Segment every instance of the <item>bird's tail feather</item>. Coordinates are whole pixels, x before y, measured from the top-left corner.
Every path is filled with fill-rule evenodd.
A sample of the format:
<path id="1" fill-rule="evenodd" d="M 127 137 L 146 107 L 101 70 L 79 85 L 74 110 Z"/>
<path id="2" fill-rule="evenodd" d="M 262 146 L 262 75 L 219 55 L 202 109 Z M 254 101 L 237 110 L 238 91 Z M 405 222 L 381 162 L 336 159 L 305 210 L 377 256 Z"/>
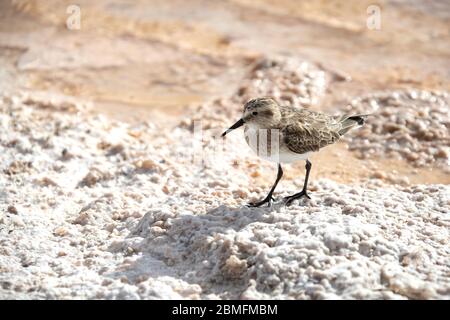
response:
<path id="1" fill-rule="evenodd" d="M 346 133 L 351 129 L 357 126 L 362 126 L 365 122 L 365 118 L 370 115 L 369 114 L 366 114 L 362 115 L 345 116 L 341 118 L 341 123 L 342 127 L 339 131 L 339 134 L 342 135 Z"/>

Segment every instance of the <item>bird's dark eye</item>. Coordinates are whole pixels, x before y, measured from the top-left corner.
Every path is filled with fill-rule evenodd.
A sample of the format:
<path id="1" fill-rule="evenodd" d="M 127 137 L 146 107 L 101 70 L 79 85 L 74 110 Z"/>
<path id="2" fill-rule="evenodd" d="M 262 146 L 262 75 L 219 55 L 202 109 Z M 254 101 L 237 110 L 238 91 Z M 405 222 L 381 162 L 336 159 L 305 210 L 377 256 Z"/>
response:
<path id="1" fill-rule="evenodd" d="M 256 115 L 259 113 L 255 111 L 251 113 L 253 114 L 252 115 L 256 116 Z"/>

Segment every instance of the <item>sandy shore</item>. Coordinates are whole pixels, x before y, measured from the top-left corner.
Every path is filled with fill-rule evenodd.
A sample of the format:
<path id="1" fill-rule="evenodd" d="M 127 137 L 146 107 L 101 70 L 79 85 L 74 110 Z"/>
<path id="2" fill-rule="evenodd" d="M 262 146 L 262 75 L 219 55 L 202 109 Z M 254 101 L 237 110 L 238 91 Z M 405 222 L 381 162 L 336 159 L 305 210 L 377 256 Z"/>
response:
<path id="1" fill-rule="evenodd" d="M 136 1 L 132 6 L 111 1 L 81 1 L 84 27 L 76 33 L 65 29 L 65 1 L 13 1 L 0 3 L 0 154 L 0 299 L 450 299 L 450 106 L 447 41 L 446 8 L 428 12 L 400 1 L 382 3 L 385 9 L 385 32 L 373 33 L 361 26 L 360 6 L 315 2 L 296 7 L 292 1 L 209 1 L 175 1 L 176 11 L 165 1 Z M 365 126 L 312 157 L 311 200 L 302 200 L 286 208 L 279 200 L 272 208 L 247 208 L 246 203 L 264 197 L 275 176 L 275 165 L 255 158 L 238 130 L 223 140 L 216 137 L 239 117 L 243 103 L 249 98 L 269 94 L 282 103 L 336 114 L 345 112 L 372 113 Z M 304 163 L 284 167 L 285 175 L 274 196 L 278 199 L 299 191 L 303 183 Z"/>

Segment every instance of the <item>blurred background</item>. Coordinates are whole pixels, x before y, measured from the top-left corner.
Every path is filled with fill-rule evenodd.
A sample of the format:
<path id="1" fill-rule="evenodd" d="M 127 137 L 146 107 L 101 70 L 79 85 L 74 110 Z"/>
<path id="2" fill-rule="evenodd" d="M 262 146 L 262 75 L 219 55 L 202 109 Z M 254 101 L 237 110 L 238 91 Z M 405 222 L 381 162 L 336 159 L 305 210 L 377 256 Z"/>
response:
<path id="1" fill-rule="evenodd" d="M 401 176 L 414 183 L 449 183 L 449 171 L 442 171 L 448 158 L 448 118 L 441 105 L 448 109 L 446 101 L 433 95 L 433 91 L 448 92 L 450 88 L 450 1 L 364 1 L 228 0 L 216 1 L 198 0 L 78 1 L 75 5 L 70 1 L 5 0 L 0 2 L 0 78 L 2 91 L 54 94 L 68 96 L 77 100 L 94 102 L 92 112 L 102 114 L 116 120 L 134 123 L 144 120 L 164 125 L 168 128 L 195 117 L 205 118 L 205 113 L 221 114 L 220 125 L 226 126 L 233 123 L 244 101 L 257 95 L 278 93 L 281 97 L 291 91 L 285 102 L 331 113 L 342 113 L 352 100 L 363 97 L 357 104 L 363 113 L 372 112 L 372 106 L 383 105 L 384 113 L 353 135 L 356 140 L 327 148 L 317 156 L 318 169 L 312 174 L 346 182 L 372 177 L 377 168 L 382 168 L 383 173 L 375 173 L 376 178 L 386 179 L 384 171 L 395 177 Z M 364 98 L 371 94 L 385 91 L 389 93 L 372 101 Z M 280 67 L 272 68 L 276 57 L 282 57 Z M 299 164 L 294 176 L 303 172 L 303 165 Z M 313 67 L 324 75 L 307 71 Z M 438 115 L 431 123 L 430 112 Z M 360 154 L 350 152 L 349 145 Z M 292 58 L 293 64 L 282 62 Z M 368 171 L 368 156 L 372 160 Z M 394 156 L 385 154 L 393 150 Z M 196 111 L 199 105 L 204 111 Z M 349 112 L 357 112 L 353 106 Z"/>
<path id="2" fill-rule="evenodd" d="M 367 24 L 371 14 L 368 10 L 373 1 L 222 0 L 218 1 L 196 0 L 78 1 L 74 10 L 72 1 L 2 0 L 0 5 L 0 79 L 3 90 L 14 89 L 41 90 L 60 93 L 94 101 L 96 110 L 121 120 L 132 121 L 147 116 L 160 116 L 167 120 L 179 117 L 191 106 L 234 92 L 250 66 L 258 57 L 268 55 L 294 56 L 311 62 L 328 72 L 334 82 L 328 89 L 317 108 L 328 109 L 347 102 L 352 97 L 377 90 L 411 87 L 415 88 L 448 90 L 450 86 L 450 2 L 410 0 L 377 1 L 376 6 L 380 8 L 380 29 L 369 29 Z M 74 22 L 79 14 L 79 25 Z"/>

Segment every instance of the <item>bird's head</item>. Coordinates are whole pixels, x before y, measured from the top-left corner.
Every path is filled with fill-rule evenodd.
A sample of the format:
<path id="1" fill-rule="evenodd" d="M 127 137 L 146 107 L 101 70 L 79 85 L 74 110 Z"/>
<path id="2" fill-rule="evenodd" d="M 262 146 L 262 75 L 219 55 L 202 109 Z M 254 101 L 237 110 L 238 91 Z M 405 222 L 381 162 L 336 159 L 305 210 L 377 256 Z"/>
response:
<path id="1" fill-rule="evenodd" d="M 279 122 L 281 118 L 281 114 L 278 103 L 272 98 L 268 97 L 264 97 L 260 98 L 256 98 L 248 101 L 244 106 L 243 114 L 242 118 L 238 121 L 226 131 L 221 135 L 224 136 L 229 132 L 245 124 L 259 128 L 265 129 L 270 128 L 275 125 Z"/>

